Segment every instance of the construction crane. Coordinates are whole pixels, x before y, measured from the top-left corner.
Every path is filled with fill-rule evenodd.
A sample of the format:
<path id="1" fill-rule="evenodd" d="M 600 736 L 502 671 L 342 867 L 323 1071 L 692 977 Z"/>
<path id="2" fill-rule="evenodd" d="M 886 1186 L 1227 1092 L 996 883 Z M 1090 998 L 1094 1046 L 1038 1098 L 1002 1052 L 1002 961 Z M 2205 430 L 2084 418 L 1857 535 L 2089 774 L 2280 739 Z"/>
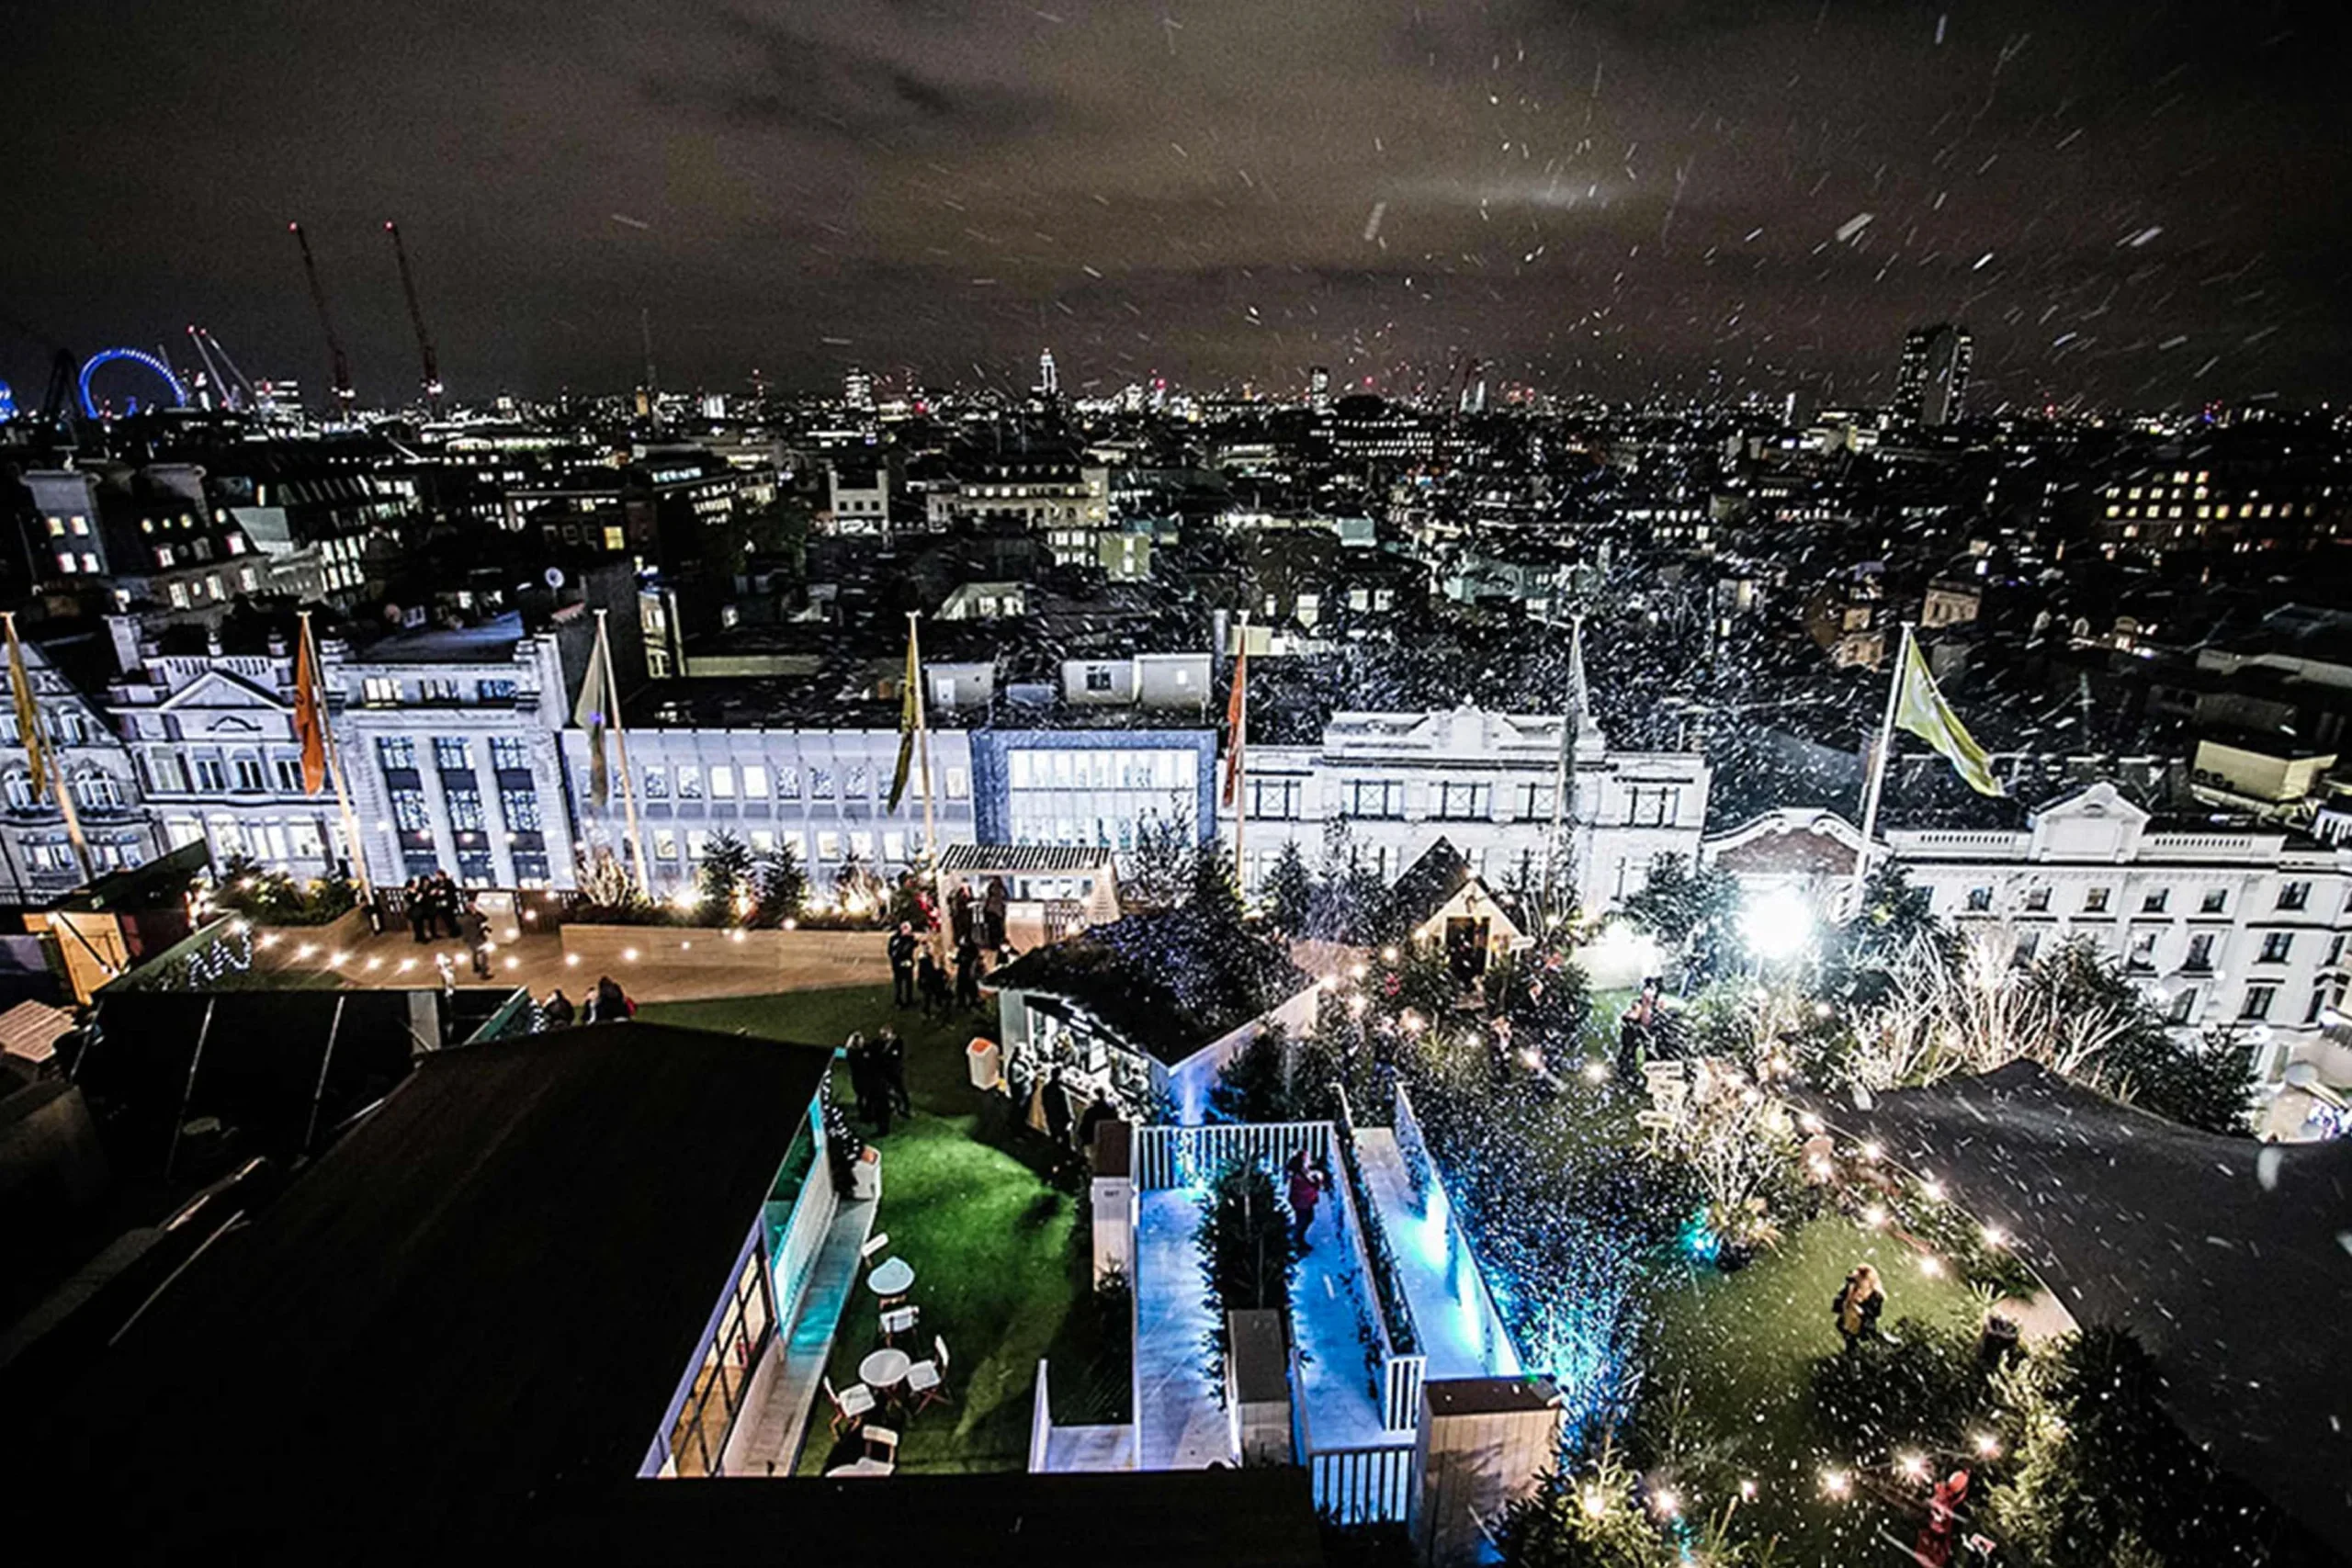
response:
<path id="1" fill-rule="evenodd" d="M 206 378 L 223 408 L 235 410 L 239 405 L 239 398 L 235 389 L 209 351 L 203 334 L 195 324 L 186 327 L 186 333 L 204 368 Z"/>
<path id="2" fill-rule="evenodd" d="M 383 226 L 392 243 L 408 310 L 417 342 L 421 362 L 423 389 L 430 414 L 439 416 L 444 388 L 437 368 L 437 356 L 423 315 L 409 260 L 396 223 L 388 220 Z"/>
<path id="3" fill-rule="evenodd" d="M 298 222 L 289 222 L 288 230 L 298 241 L 309 288 L 330 352 L 334 389 L 338 405 L 347 420 L 355 399 L 347 356 L 334 324 L 326 298 L 307 238 Z"/>
<path id="4" fill-rule="evenodd" d="M 198 332 L 202 344 L 229 373 L 232 385 L 241 392 L 241 408 L 249 412 L 256 410 L 259 400 L 254 385 L 230 355 L 225 347 L 208 328 L 198 328 Z"/>

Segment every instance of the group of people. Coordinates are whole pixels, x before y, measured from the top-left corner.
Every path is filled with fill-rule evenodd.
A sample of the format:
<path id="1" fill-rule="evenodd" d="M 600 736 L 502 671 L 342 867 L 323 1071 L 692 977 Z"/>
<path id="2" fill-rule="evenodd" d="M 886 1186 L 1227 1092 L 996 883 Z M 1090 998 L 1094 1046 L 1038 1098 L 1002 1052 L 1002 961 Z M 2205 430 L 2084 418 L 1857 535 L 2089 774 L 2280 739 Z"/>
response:
<path id="1" fill-rule="evenodd" d="M 411 878 L 404 887 L 405 908 L 413 941 L 423 945 L 443 935 L 465 941 L 476 978 L 489 978 L 492 973 L 489 919 L 475 898 L 464 891 L 444 869 Z"/>
<path id="2" fill-rule="evenodd" d="M 610 975 L 601 977 L 582 1004 L 574 1004 L 559 986 L 538 1004 L 543 1029 L 565 1028 L 577 1023 L 623 1022 L 634 1016 L 638 1006 Z"/>
<path id="3" fill-rule="evenodd" d="M 979 979 L 983 950 L 969 932 L 957 941 L 954 953 L 952 988 L 949 975 L 934 957 L 931 945 L 921 939 L 910 921 L 901 921 L 888 942 L 888 953 L 892 973 L 895 1005 L 904 1010 L 920 1004 L 926 1017 L 948 1017 L 956 1010 L 972 1010 L 980 1007 Z"/>
<path id="4" fill-rule="evenodd" d="M 844 1047 L 857 1117 L 876 1128 L 878 1135 L 888 1135 L 895 1116 L 911 1115 L 911 1102 L 906 1078 L 907 1046 L 895 1030 L 884 1027 L 870 1041 L 861 1032 L 851 1033 Z"/>

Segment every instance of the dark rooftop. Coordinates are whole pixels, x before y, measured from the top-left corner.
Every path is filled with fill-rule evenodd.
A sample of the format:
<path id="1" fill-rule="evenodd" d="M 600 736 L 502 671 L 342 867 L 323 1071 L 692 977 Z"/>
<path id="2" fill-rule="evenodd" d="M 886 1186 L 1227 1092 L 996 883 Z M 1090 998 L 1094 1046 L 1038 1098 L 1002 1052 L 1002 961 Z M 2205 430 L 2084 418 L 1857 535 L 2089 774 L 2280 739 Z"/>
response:
<path id="1" fill-rule="evenodd" d="M 2352 1442 L 2346 1370 L 2352 1367 L 2352 1139 L 2289 1147 L 2209 1134 L 2174 1124 L 2018 1061 L 1991 1074 L 1881 1095 L 1871 1111 L 1823 1105 L 1823 1113 L 1846 1131 L 1877 1137 L 1897 1160 L 1937 1176 L 1974 1219 L 2005 1227 L 2077 1320 L 2127 1326 L 2157 1356 L 2173 1416 L 2217 1461 L 2343 1551 L 2352 1550 Z"/>
<path id="2" fill-rule="evenodd" d="M 490 1529 L 540 1529 L 549 1510 L 606 1503 L 635 1476 L 830 1065 L 829 1052 L 635 1022 L 580 1029 L 435 1055 L 269 1209 L 211 1249 L 36 1422 L 44 1441 L 17 1456 L 27 1494 L 74 1503 L 77 1550 L 99 1558 L 213 1556 L 337 1561 L 358 1555 L 422 1557 Z"/>

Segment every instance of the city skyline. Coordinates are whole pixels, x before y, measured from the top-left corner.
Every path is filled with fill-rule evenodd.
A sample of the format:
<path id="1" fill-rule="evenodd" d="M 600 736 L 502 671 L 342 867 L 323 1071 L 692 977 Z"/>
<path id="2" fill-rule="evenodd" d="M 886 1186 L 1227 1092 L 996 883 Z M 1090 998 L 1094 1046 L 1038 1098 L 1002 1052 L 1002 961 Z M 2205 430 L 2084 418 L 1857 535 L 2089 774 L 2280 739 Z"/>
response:
<path id="1" fill-rule="evenodd" d="M 645 322 L 664 387 L 831 387 L 849 364 L 1021 389 L 1048 344 L 1074 396 L 1149 376 L 1283 389 L 1328 364 L 1341 385 L 1406 364 L 1492 360 L 1497 378 L 1609 397 L 1798 391 L 1807 402 L 1886 402 L 1906 329 L 1963 320 L 1978 338 L 1972 406 L 2326 400 L 2344 353 L 2346 220 L 2326 196 L 2346 172 L 2324 68 L 2338 23 L 2275 5 L 2218 38 L 2191 17 L 2099 6 L 1878 15 L 1828 6 L 1498 7 L 1479 17 L 1350 6 L 1205 6 L 1148 17 L 1104 7 L 711 8 L 672 16 L 600 6 L 547 20 L 464 14 L 251 15 L 232 27 L 134 5 L 35 17 L 0 78 L 24 142 L 20 240 L 6 261 L 0 373 L 31 401 L 51 349 L 177 344 L 190 321 L 211 327 L 250 373 L 324 388 L 328 359 L 285 224 L 311 237 L 363 403 L 397 403 L 414 390 L 417 359 L 382 223 L 401 222 L 455 401 L 620 389 L 642 377 Z M 94 130 L 87 114 L 135 82 L 138 129 Z M 266 92 L 239 89 L 255 50 L 278 62 Z"/>

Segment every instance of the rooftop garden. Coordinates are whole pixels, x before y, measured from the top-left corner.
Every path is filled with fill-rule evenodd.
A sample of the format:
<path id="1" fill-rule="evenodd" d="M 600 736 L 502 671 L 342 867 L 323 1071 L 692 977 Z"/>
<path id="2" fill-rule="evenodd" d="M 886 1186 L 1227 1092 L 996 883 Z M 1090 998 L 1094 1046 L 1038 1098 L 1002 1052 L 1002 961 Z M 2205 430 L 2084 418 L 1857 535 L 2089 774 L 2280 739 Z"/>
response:
<path id="1" fill-rule="evenodd" d="M 1084 1200 L 1053 1174 L 1044 1141 L 969 1086 L 963 1051 L 974 1030 L 970 1018 L 937 1020 L 893 1007 L 888 986 L 647 1005 L 639 1016 L 673 1023 L 821 1043 L 894 1026 L 908 1044 L 908 1083 L 915 1112 L 879 1138 L 861 1129 L 881 1150 L 885 1176 L 875 1227 L 919 1271 L 911 1303 L 921 1308 L 920 1345 L 937 1333 L 949 1346 L 951 1403 L 920 1412 L 902 1432 L 899 1465 L 909 1472 L 1025 1469 L 1035 1373 L 1039 1359 L 1051 1358 L 1053 1416 L 1057 1425 L 1124 1421 L 1128 1393 L 1125 1304 L 1093 1298 Z M 837 1387 L 858 1381 L 857 1362 L 878 1344 L 876 1302 L 863 1292 L 852 1299 L 833 1349 L 831 1374 Z M 820 1411 L 801 1459 L 802 1473 L 823 1472 L 826 1423 Z M 833 1086 L 837 1102 L 852 1100 L 844 1071 Z"/>
<path id="2" fill-rule="evenodd" d="M 1969 1213 L 1934 1179 L 1825 1122 L 1862 1097 L 2025 1060 L 2188 1125 L 2242 1132 L 2251 1072 L 2237 1040 L 2185 1041 L 2168 1031 L 2132 979 L 2087 950 L 2062 947 L 2030 964 L 1980 951 L 1939 928 L 1898 876 L 1877 879 L 1858 921 L 1787 942 L 1704 873 L 1672 876 L 1635 914 L 1670 951 L 1668 982 L 1656 991 L 1592 997 L 1576 964 L 1575 932 L 1465 988 L 1430 954 L 1374 950 L 1325 997 L 1313 1032 L 1236 1059 L 1218 1089 L 1226 1112 L 1261 1121 L 1330 1114 L 1340 1089 L 1362 1120 L 1379 1120 L 1401 1080 L 1524 1360 L 1560 1384 L 1568 1423 L 1556 1474 L 1501 1530 L 1503 1560 L 1532 1568 L 1665 1568 L 1883 1561 L 2163 1565 L 2302 1562 L 2281 1516 L 2213 1467 L 2161 1409 L 2154 1363 L 2126 1333 L 2093 1322 L 2073 1331 L 2049 1303 L 2019 1242 Z M 1872 1314 L 1846 1321 L 1832 1304 L 1865 1264 L 1882 1281 Z"/>

